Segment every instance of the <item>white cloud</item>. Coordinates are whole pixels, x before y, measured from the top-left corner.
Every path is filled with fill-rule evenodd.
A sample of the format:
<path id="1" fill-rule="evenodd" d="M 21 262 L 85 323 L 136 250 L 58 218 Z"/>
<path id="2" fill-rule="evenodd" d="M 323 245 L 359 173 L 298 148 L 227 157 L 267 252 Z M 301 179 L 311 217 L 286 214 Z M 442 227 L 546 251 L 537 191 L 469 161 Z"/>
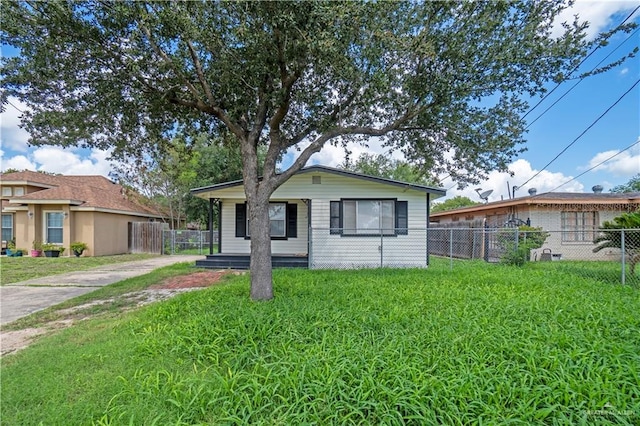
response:
<path id="1" fill-rule="evenodd" d="M 8 99 L 9 103 L 5 105 L 5 111 L 0 114 L 0 142 L 3 148 L 8 148 L 14 151 L 21 152 L 28 152 L 28 143 L 29 133 L 19 127 L 21 113 L 26 109 L 26 105 L 17 100 L 16 98 L 11 97 Z"/>
<path id="2" fill-rule="evenodd" d="M 620 71 L 620 75 L 625 75 L 629 72 L 629 68 L 627 67 L 626 67 L 621 70 Z"/>
<path id="3" fill-rule="evenodd" d="M 511 188 L 515 185 L 520 185 L 525 182 L 538 171 L 532 168 L 530 163 L 526 160 L 520 159 L 512 163 L 508 168 L 514 173 L 514 177 L 508 174 L 495 171 L 489 173 L 488 179 L 482 182 L 478 185 L 472 186 L 459 190 L 455 187 L 448 190 L 447 195 L 443 200 L 457 196 L 465 196 L 475 201 L 481 201 L 475 189 L 480 188 L 484 191 L 493 190 L 493 192 L 489 197 L 489 201 L 498 201 L 502 199 L 509 199 L 507 187 Z M 553 190 L 563 183 L 571 179 L 573 176 L 567 176 L 560 172 L 552 172 L 544 170 L 522 188 L 515 192 L 516 197 L 528 196 L 528 189 L 535 188 L 538 194 Z M 573 181 L 558 189 L 559 192 L 583 192 L 584 186 L 577 181 Z M 447 179 L 443 185 L 446 189 L 450 187 L 454 184 Z"/>
<path id="4" fill-rule="evenodd" d="M 617 155 L 616 154 L 621 150 L 611 150 L 598 153 L 589 161 L 589 165 L 585 169 L 593 167 L 604 161 L 606 161 L 605 163 L 595 168 L 594 171 L 605 171 L 610 173 L 615 176 L 630 177 L 640 172 L 640 145 L 635 145 L 635 146 Z M 607 159 L 615 155 L 615 157 L 607 161 Z"/>
<path id="5" fill-rule="evenodd" d="M 92 150 L 86 158 L 77 153 L 72 150 L 59 147 L 42 147 L 34 150 L 29 156 L 19 155 L 8 158 L 4 158 L 4 152 L 0 151 L 1 157 L 1 163 L 2 171 L 11 168 L 21 170 L 25 169 L 72 175 L 102 175 L 107 177 L 112 168 L 111 162 L 107 160 L 109 153 L 108 151 Z"/>
<path id="6" fill-rule="evenodd" d="M 601 0 L 576 0 L 573 6 L 563 11 L 554 21 L 558 24 L 562 22 L 572 23 L 574 19 L 574 15 L 578 15 L 580 22 L 589 21 L 589 27 L 586 31 L 589 39 L 593 39 L 601 32 L 614 25 L 620 24 L 612 19 L 615 14 L 632 11 L 637 5 L 637 1 L 619 0 L 616 1 L 612 0 L 607 1 Z M 560 25 L 556 25 L 551 35 L 557 37 L 561 35 L 563 31 Z"/>

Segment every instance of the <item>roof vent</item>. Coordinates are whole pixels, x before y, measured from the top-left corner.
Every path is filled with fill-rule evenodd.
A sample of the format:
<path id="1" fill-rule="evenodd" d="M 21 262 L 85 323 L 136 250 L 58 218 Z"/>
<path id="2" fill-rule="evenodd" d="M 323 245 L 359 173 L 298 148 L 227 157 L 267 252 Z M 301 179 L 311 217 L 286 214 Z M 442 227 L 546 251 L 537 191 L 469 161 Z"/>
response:
<path id="1" fill-rule="evenodd" d="M 599 185 L 596 185 L 592 187 L 592 191 L 597 194 L 602 193 L 603 189 L 603 186 Z"/>
<path id="2" fill-rule="evenodd" d="M 530 188 L 528 191 L 529 195 L 531 196 L 535 196 L 537 193 L 537 189 L 535 188 Z"/>

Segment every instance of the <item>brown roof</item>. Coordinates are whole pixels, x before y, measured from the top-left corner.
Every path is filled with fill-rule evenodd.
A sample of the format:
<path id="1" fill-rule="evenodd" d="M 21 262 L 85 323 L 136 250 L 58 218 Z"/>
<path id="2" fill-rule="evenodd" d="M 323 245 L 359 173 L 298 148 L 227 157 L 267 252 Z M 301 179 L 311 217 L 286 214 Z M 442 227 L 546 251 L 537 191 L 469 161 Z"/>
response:
<path id="1" fill-rule="evenodd" d="M 599 205 L 608 204 L 640 204 L 640 192 L 624 193 L 575 193 L 563 192 L 561 193 L 551 192 L 530 196 L 520 197 L 512 199 L 486 203 L 468 207 L 434 213 L 430 215 L 433 218 L 445 216 L 453 214 L 467 213 L 503 207 L 530 205 L 589 204 L 595 204 Z"/>
<path id="2" fill-rule="evenodd" d="M 0 174 L 0 179 L 3 184 L 24 184 L 43 187 L 45 189 L 16 197 L 11 197 L 11 204 L 27 204 L 40 203 L 48 201 L 61 201 L 61 203 L 81 207 L 121 211 L 149 215 L 160 216 L 159 212 L 148 206 L 142 205 L 138 200 L 142 197 L 102 176 L 91 175 L 87 176 L 74 176 L 52 175 L 30 171 L 13 172 Z"/>

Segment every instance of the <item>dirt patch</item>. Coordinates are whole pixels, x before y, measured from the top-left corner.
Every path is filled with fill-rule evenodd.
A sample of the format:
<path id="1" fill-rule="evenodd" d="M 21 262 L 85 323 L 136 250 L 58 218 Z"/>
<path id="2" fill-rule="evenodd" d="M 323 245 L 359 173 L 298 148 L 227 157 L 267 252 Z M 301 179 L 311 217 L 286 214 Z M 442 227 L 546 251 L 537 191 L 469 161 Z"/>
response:
<path id="1" fill-rule="evenodd" d="M 29 346 L 34 340 L 41 336 L 72 325 L 78 321 L 91 318 L 96 314 L 91 314 L 92 310 L 99 306 L 111 305 L 117 303 L 123 306 L 122 312 L 126 311 L 158 301 L 166 300 L 178 294 L 211 286 L 217 284 L 225 275 L 232 274 L 237 275 L 243 272 L 221 270 L 219 271 L 200 271 L 167 279 L 160 283 L 149 287 L 145 290 L 125 294 L 114 298 L 97 300 L 71 308 L 57 311 L 64 319 L 43 324 L 42 327 L 0 332 L 0 356 L 14 353 Z"/>

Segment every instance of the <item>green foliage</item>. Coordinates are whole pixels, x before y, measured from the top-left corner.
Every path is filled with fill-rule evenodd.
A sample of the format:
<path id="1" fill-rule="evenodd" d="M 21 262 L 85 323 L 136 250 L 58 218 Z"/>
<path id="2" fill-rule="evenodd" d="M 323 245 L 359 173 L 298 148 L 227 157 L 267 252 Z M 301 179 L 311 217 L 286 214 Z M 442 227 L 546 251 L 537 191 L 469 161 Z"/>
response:
<path id="1" fill-rule="evenodd" d="M 465 196 L 456 196 L 441 202 L 434 202 L 431 208 L 431 212 L 434 213 L 452 210 L 460 208 L 474 206 L 482 203 L 476 202 Z"/>
<path id="2" fill-rule="evenodd" d="M 61 254 L 65 251 L 65 247 L 62 246 L 57 244 L 51 243 L 43 243 L 42 246 L 42 250 L 45 251 L 57 251 Z"/>
<path id="3" fill-rule="evenodd" d="M 623 193 L 636 192 L 640 192 L 640 173 L 630 179 L 627 183 L 616 186 L 611 189 L 610 192 L 615 193 Z"/>
<path id="4" fill-rule="evenodd" d="M 181 295 L 130 314 L 86 321 L 44 339 L 16 355 L 3 357 L 1 398 L 3 402 L 3 424 L 431 424 L 499 424 L 510 418 L 518 424 L 636 424 L 640 410 L 639 299 L 636 291 L 618 286 L 609 286 L 581 277 L 537 269 L 552 264 L 529 264 L 524 269 L 468 262 L 454 270 L 275 271 L 276 292 L 282 296 L 267 304 L 247 301 L 248 276 L 236 277 L 228 284 Z M 607 416 L 592 414 L 600 410 L 607 411 Z"/>
<path id="5" fill-rule="evenodd" d="M 404 149 L 409 160 L 432 172 L 451 169 L 456 180 L 463 183 L 494 169 L 505 169 L 522 139 L 523 123 L 520 117 L 527 107 L 517 96 L 543 93 L 545 83 L 559 75 L 571 77 L 570 72 L 594 43 L 585 42 L 584 26 L 569 24 L 560 39 L 550 37 L 552 21 L 567 5 L 553 3 L 339 2 L 309 1 L 302 7 L 281 2 L 157 3 L 124 2 L 116 7 L 101 2 L 37 3 L 8 2 L 3 9 L 2 42 L 20 49 L 20 56 L 2 60 L 3 96 L 17 96 L 29 106 L 23 120 L 34 144 L 113 146 L 115 157 L 139 156 L 168 135 L 206 132 L 213 136 L 226 127 L 244 148 L 245 168 L 257 179 L 255 151 L 262 142 L 272 147 L 265 164 L 272 173 L 277 159 L 291 148 L 310 141 L 293 167 L 300 167 L 329 140 L 339 143 L 356 135 L 383 137 L 394 148 Z M 456 147 L 453 160 L 444 156 Z"/>
<path id="6" fill-rule="evenodd" d="M 635 272 L 635 266 L 640 260 L 640 212 L 633 212 L 631 213 L 626 213 L 614 218 L 612 222 L 606 220 L 599 229 L 599 232 L 593 242 L 598 245 L 593 249 L 594 253 L 606 248 L 613 248 L 622 249 L 622 230 L 624 230 L 624 249 L 625 255 L 629 257 L 629 263 L 632 276 Z"/>
<path id="7" fill-rule="evenodd" d="M 380 155 L 363 153 L 353 163 L 348 156 L 342 164 L 337 167 L 350 171 L 371 176 L 375 176 L 405 182 L 428 186 L 437 186 L 436 180 L 428 174 L 428 171 L 422 169 L 405 161 L 394 159 L 387 155 Z"/>
<path id="8" fill-rule="evenodd" d="M 501 230 L 498 236 L 498 240 L 502 250 L 501 262 L 509 265 L 522 266 L 530 259 L 532 249 L 540 248 L 544 243 L 550 234 L 546 232 L 540 227 L 533 227 L 525 225 L 521 225 L 516 229 L 509 229 Z"/>
<path id="9" fill-rule="evenodd" d="M 81 252 L 87 249 L 88 249 L 88 245 L 86 243 L 77 241 L 76 242 L 72 242 L 70 245 L 70 249 L 75 252 Z"/>

